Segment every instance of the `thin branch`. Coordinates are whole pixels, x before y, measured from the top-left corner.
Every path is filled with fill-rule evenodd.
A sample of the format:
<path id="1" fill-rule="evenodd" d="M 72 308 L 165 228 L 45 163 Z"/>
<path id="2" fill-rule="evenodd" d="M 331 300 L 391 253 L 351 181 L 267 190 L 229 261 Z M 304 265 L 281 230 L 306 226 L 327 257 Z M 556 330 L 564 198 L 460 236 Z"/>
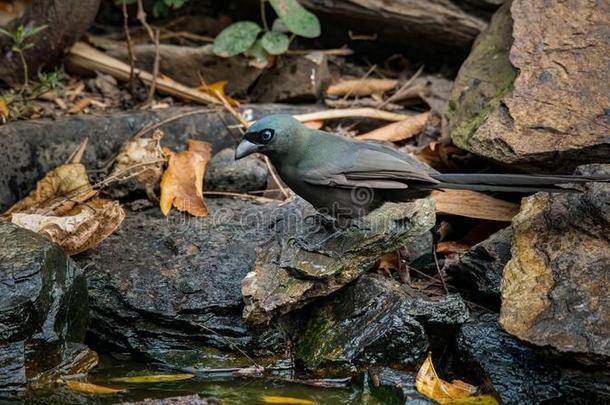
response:
<path id="1" fill-rule="evenodd" d="M 135 65 L 136 59 L 134 53 L 132 40 L 128 24 L 128 20 L 129 18 L 127 6 L 127 1 L 122 1 L 123 23 L 123 27 L 125 34 L 127 44 L 128 58 L 130 69 L 128 85 L 129 91 L 132 97 L 136 96 L 135 95 L 134 89 L 135 71 Z"/>
<path id="2" fill-rule="evenodd" d="M 409 115 L 402 114 L 385 111 L 372 108 L 349 108 L 347 109 L 335 109 L 303 114 L 294 115 L 294 118 L 302 122 L 331 119 L 352 117 L 361 118 L 370 118 L 391 121 L 401 121 L 410 117 Z"/>

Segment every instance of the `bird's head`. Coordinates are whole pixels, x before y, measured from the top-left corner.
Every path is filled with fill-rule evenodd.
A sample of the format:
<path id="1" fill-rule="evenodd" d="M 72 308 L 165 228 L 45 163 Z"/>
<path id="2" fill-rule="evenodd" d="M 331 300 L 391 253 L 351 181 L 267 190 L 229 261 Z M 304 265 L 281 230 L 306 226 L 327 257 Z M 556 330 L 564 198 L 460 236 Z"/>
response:
<path id="1" fill-rule="evenodd" d="M 254 153 L 261 153 L 267 155 L 274 155 L 288 153 L 294 137 L 299 135 L 303 127 L 302 124 L 290 115 L 284 114 L 266 116 L 260 119 L 248 128 L 235 152 L 235 159 L 237 160 Z"/>

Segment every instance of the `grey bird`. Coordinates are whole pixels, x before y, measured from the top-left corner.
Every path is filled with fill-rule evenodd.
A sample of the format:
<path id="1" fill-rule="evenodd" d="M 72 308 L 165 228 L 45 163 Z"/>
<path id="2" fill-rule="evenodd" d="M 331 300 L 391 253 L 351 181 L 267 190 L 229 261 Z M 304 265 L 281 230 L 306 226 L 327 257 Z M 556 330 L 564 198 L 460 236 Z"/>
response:
<path id="1" fill-rule="evenodd" d="M 409 201 L 427 196 L 435 189 L 460 189 L 481 191 L 526 192 L 548 191 L 553 192 L 574 192 L 575 190 L 555 186 L 562 183 L 609 182 L 610 176 L 542 175 L 510 174 L 450 174 L 440 173 L 429 166 L 391 148 L 375 143 L 358 141 L 327 132 L 308 128 L 289 115 L 268 115 L 249 127 L 235 152 L 235 159 L 240 159 L 253 153 L 261 153 L 268 156 L 282 180 L 297 194 L 314 206 L 320 213 L 338 219 L 340 224 L 365 215 L 389 201 L 394 202 Z"/>

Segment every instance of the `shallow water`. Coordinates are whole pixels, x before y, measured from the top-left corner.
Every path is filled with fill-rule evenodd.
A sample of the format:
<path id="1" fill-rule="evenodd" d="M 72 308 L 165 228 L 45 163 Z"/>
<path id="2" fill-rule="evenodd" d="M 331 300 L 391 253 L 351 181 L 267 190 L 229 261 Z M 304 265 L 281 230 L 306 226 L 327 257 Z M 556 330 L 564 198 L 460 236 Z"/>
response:
<path id="1" fill-rule="evenodd" d="M 58 386 L 52 391 L 28 398 L 25 402 L 29 404 L 49 405 L 94 404 L 112 404 L 128 401 L 137 401 L 149 398 L 155 399 L 198 394 L 203 397 L 214 397 L 220 400 L 223 405 L 248 405 L 265 404 L 262 396 L 280 396 L 309 400 L 321 405 L 330 404 L 354 404 L 373 405 L 399 403 L 400 402 L 385 393 L 384 398 L 375 398 L 381 394 L 368 391 L 368 383 L 362 378 L 357 378 L 340 388 L 324 388 L 283 381 L 272 381 L 261 378 L 247 378 L 197 375 L 190 380 L 141 384 L 136 384 L 113 382 L 111 378 L 140 375 L 169 374 L 173 371 L 131 360 L 119 360 L 103 355 L 99 366 L 86 378 L 87 382 L 113 388 L 126 389 L 126 392 L 114 394 L 88 394 L 73 392 L 65 386 Z"/>

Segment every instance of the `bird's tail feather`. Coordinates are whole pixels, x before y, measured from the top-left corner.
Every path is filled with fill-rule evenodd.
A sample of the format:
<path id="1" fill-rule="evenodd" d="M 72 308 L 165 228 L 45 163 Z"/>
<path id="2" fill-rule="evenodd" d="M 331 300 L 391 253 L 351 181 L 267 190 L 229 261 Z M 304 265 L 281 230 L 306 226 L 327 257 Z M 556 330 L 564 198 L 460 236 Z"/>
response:
<path id="1" fill-rule="evenodd" d="M 534 192 L 538 191 L 559 192 L 578 192 L 575 189 L 558 187 L 557 184 L 580 184 L 590 182 L 610 182 L 610 175 L 591 176 L 569 175 L 537 175 L 515 174 L 461 174 L 445 173 L 443 174 L 433 174 L 432 177 L 440 183 L 433 186 L 436 188 L 461 189 L 480 191 L 519 192 Z"/>

